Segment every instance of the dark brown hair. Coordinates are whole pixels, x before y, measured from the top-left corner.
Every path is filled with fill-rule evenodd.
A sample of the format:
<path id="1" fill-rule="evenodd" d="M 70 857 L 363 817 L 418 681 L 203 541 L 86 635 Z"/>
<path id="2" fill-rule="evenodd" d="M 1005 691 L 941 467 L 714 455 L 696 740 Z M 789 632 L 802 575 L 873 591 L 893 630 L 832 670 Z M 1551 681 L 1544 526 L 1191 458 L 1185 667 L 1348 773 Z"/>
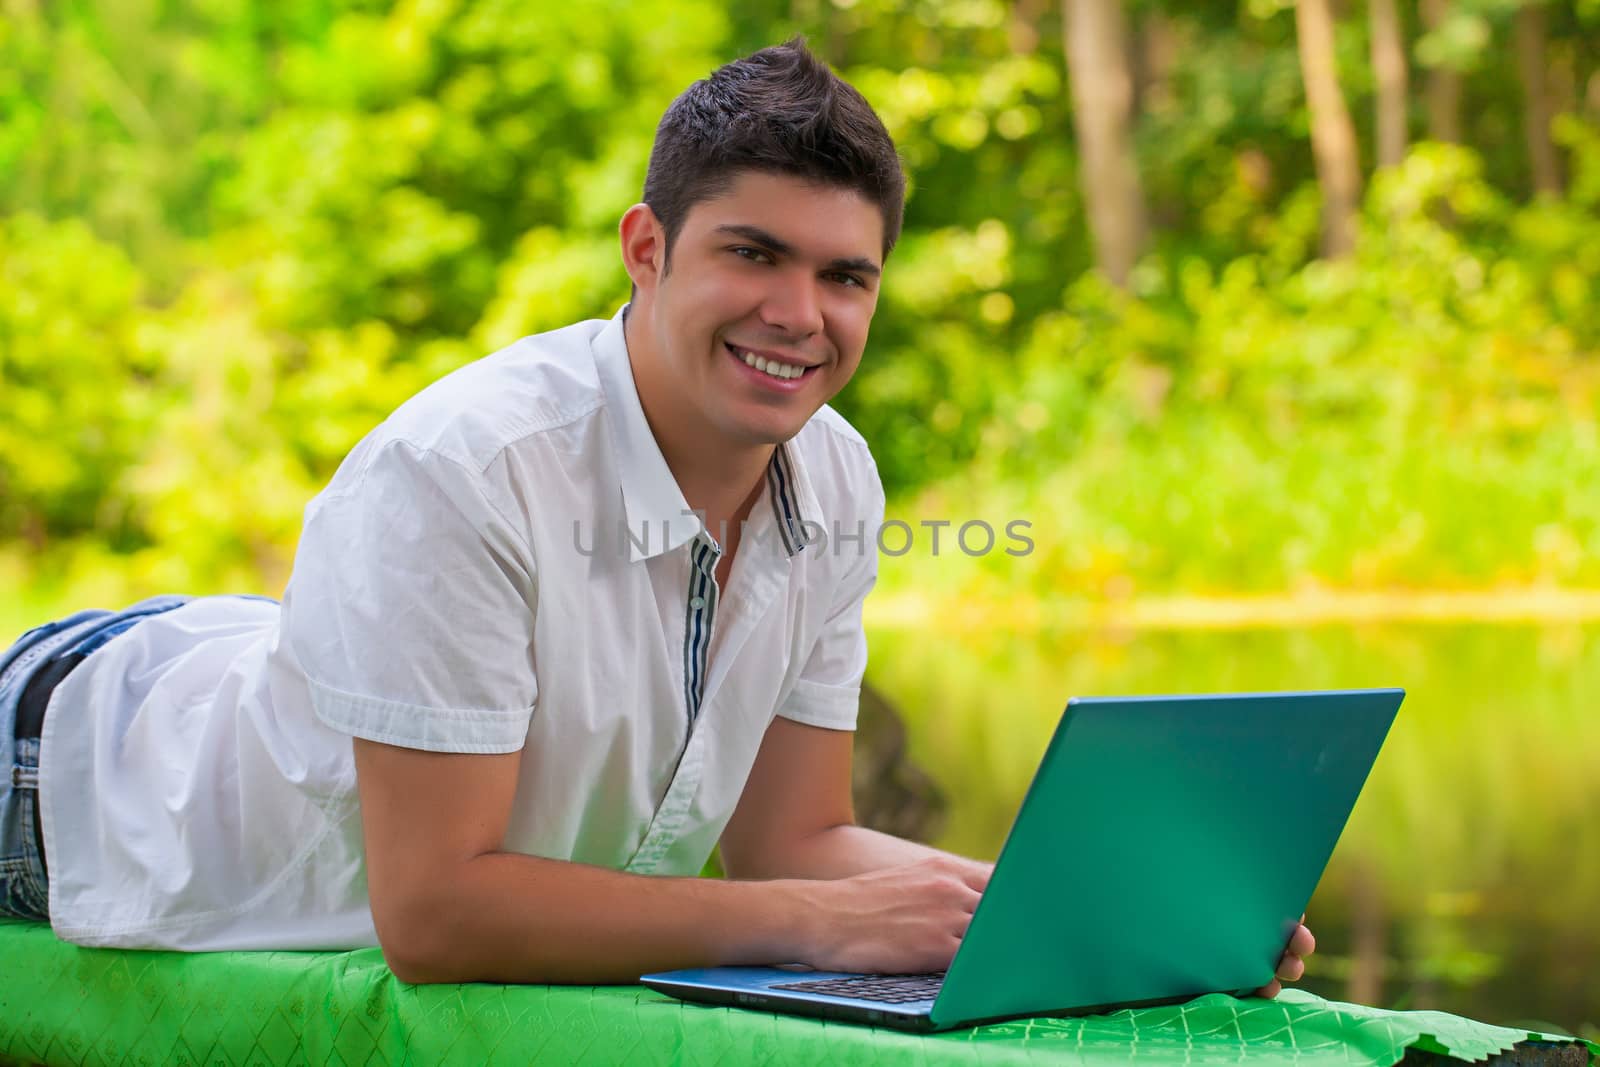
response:
<path id="1" fill-rule="evenodd" d="M 752 170 L 786 175 L 854 190 L 879 207 L 883 221 L 883 253 L 886 257 L 900 234 L 905 180 L 894 144 L 876 113 L 857 90 L 838 77 L 797 37 L 779 46 L 766 48 L 723 66 L 685 89 L 668 108 L 656 131 L 642 197 L 665 228 L 668 255 L 692 205 L 723 194 L 740 172 Z"/>

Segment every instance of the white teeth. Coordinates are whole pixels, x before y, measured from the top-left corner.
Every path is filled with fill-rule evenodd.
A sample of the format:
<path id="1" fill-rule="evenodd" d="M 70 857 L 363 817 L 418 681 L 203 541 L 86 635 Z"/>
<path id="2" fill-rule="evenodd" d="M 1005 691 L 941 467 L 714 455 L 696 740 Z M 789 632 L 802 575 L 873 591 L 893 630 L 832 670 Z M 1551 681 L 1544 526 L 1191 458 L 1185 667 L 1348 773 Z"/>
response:
<path id="1" fill-rule="evenodd" d="M 771 376 L 783 380 L 787 380 L 799 377 L 804 373 L 804 368 L 787 365 L 739 350 L 730 346 L 746 364 Z"/>

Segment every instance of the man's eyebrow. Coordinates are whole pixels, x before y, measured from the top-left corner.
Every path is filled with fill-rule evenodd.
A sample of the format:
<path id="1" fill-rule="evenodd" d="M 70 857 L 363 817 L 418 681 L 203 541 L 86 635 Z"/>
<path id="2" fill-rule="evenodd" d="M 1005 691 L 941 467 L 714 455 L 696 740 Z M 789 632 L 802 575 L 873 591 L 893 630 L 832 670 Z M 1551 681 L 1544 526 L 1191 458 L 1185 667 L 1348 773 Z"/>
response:
<path id="1" fill-rule="evenodd" d="M 730 224 L 717 225 L 714 232 L 732 234 L 762 245 L 779 255 L 788 256 L 794 255 L 796 251 L 793 245 L 758 227 L 746 224 Z M 827 270 L 854 271 L 875 276 L 881 275 L 881 269 L 870 259 L 863 257 L 840 257 L 827 262 Z"/>
<path id="2" fill-rule="evenodd" d="M 879 267 L 869 259 L 862 257 L 853 258 L 837 258 L 829 262 L 826 266 L 827 270 L 842 271 L 849 271 L 876 276 L 882 275 Z"/>

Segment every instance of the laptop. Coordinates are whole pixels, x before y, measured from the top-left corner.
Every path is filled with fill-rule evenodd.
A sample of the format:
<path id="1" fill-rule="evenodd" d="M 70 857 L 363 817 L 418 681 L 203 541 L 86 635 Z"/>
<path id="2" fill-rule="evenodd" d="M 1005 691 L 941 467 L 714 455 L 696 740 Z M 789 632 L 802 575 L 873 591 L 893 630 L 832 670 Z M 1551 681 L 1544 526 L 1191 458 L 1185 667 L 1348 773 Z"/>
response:
<path id="1" fill-rule="evenodd" d="M 1069 701 L 1011 829 L 971 923 L 946 973 L 888 976 L 820 972 L 790 967 L 724 967 L 645 974 L 642 984 L 680 999 L 845 1020 L 914 1031 L 942 1030 L 1017 1017 L 1076 1014 L 1180 1001 L 1211 992 L 1249 993 L 1271 981 L 1278 961 L 1324 870 L 1405 695 L 1401 688 L 1335 691 L 1073 699 Z"/>

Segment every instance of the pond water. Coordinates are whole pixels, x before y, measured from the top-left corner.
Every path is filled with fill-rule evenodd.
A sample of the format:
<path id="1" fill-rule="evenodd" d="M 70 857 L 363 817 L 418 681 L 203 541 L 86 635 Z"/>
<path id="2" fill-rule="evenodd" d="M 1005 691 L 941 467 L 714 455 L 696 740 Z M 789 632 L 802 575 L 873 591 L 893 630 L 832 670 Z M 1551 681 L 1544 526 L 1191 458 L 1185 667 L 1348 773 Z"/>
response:
<path id="1" fill-rule="evenodd" d="M 937 633 L 918 629 L 873 629 L 869 676 L 906 717 L 911 757 L 935 778 L 950 801 L 936 844 L 965 854 L 994 858 L 1068 696 L 1400 686 L 1409 693 L 1307 913 L 1320 942 L 1303 986 L 1326 997 L 1399 1008 L 1435 1008 L 1497 1023 L 1600 1034 L 1600 653 L 1600 625 L 1323 625 L 1297 630 Z"/>

